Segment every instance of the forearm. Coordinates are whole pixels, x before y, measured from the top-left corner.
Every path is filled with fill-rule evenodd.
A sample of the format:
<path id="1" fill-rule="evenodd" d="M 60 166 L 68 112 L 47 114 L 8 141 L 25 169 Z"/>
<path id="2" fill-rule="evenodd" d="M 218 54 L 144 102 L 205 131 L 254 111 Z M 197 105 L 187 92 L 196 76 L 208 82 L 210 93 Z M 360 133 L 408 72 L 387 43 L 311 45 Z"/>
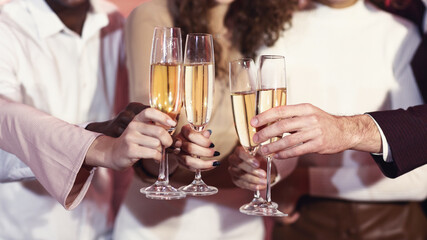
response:
<path id="1" fill-rule="evenodd" d="M 374 153 L 378 153 L 382 152 L 381 136 L 378 128 L 372 118 L 368 115 L 365 114 L 363 115 L 348 116 L 338 117 L 338 118 L 341 125 L 342 133 L 348 141 L 346 149 L 351 149 L 361 151 Z"/>
<path id="2" fill-rule="evenodd" d="M 83 163 L 86 152 L 92 142 L 99 134 L 90 132 L 78 127 L 60 120 L 29 106 L 0 98 L 0 107 L 3 111 L 0 115 L 0 148 L 15 155 L 30 167 L 39 181 L 51 195 L 67 208 L 72 208 L 78 204 L 81 198 L 76 199 L 78 192 L 84 194 L 85 187 L 90 180 L 89 175 L 86 173 L 84 178 L 80 178 L 81 175 L 77 176 Z M 77 180 L 80 184 L 78 190 L 74 188 Z"/>

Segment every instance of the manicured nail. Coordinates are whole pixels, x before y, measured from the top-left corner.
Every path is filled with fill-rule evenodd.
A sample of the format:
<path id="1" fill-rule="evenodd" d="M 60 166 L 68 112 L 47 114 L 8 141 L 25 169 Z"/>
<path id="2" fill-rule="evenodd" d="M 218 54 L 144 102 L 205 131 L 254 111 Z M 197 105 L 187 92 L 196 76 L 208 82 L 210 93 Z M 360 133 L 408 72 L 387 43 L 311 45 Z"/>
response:
<path id="1" fill-rule="evenodd" d="M 216 151 L 215 151 L 213 156 L 220 156 L 220 152 Z"/>
<path id="2" fill-rule="evenodd" d="M 252 117 L 251 124 L 252 126 L 256 127 L 259 121 L 258 120 L 255 116 L 253 119 Z"/>
<path id="3" fill-rule="evenodd" d="M 213 162 L 212 166 L 214 166 L 215 167 L 220 165 L 222 163 L 220 161 L 217 161 Z"/>
<path id="4" fill-rule="evenodd" d="M 212 134 L 212 130 L 210 129 L 206 130 L 210 133 L 210 136 Z"/>
<path id="5" fill-rule="evenodd" d="M 210 148 L 214 148 L 215 146 L 212 142 L 209 147 Z"/>
<path id="6" fill-rule="evenodd" d="M 171 119 L 167 119 L 167 123 L 171 126 L 175 126 L 176 124 L 176 122 Z"/>

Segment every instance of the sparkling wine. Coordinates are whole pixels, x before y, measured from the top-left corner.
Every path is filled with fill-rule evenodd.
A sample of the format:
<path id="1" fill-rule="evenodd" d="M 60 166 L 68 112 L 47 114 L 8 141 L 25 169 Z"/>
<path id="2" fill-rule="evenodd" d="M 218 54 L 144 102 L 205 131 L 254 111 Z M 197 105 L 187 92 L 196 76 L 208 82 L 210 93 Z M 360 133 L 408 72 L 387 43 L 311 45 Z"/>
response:
<path id="1" fill-rule="evenodd" d="M 182 65 L 176 64 L 151 64 L 151 70 L 150 103 L 151 107 L 158 109 L 163 112 L 167 114 L 174 119 L 176 118 L 180 111 L 182 104 Z"/>
<path id="2" fill-rule="evenodd" d="M 198 64 L 184 65 L 184 70 L 185 108 L 187 116 L 187 120 L 196 128 L 201 128 L 209 122 L 211 116 L 213 104 L 214 86 L 214 68 L 213 64 L 209 63 L 203 64 Z"/>
<path id="3" fill-rule="evenodd" d="M 239 92 L 231 94 L 232 106 L 235 126 L 241 145 L 245 148 L 250 152 L 256 151 L 257 145 L 253 141 L 253 136 L 256 132 L 256 129 L 250 125 L 251 119 L 255 116 L 256 96 L 256 92 Z"/>
<path id="4" fill-rule="evenodd" d="M 262 89 L 257 91 L 258 96 L 257 97 L 257 105 L 256 114 L 258 114 L 270 109 L 274 107 L 285 105 L 286 105 L 286 88 L 278 88 L 276 89 Z M 280 138 L 276 137 L 261 143 L 261 145 L 264 145 L 278 140 Z M 262 129 L 257 129 L 257 131 L 258 131 Z"/>

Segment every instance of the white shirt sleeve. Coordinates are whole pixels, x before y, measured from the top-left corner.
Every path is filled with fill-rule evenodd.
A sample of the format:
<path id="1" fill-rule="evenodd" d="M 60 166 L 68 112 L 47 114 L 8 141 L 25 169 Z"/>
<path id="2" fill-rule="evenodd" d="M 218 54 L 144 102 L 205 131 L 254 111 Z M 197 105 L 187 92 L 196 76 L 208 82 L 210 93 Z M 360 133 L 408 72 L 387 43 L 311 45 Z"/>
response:
<path id="1" fill-rule="evenodd" d="M 371 153 L 374 155 L 382 156 L 384 161 L 387 162 L 393 162 L 392 155 L 391 151 L 386 138 L 381 128 L 374 118 L 368 114 L 367 115 L 371 117 L 372 121 L 373 120 L 377 127 L 381 136 L 382 144 L 383 153 Z"/>
<path id="2" fill-rule="evenodd" d="M 425 11 L 424 18 L 424 22 L 423 27 L 424 33 L 427 33 L 427 11 Z M 424 4 L 426 7 L 427 9 L 427 0 L 422 0 Z"/>
<path id="3" fill-rule="evenodd" d="M 11 182 L 16 181 L 31 180 L 35 179 L 35 175 L 34 174 L 28 166 L 18 159 L 15 155 L 8 153 L 4 151 L 0 151 L 0 183 Z"/>

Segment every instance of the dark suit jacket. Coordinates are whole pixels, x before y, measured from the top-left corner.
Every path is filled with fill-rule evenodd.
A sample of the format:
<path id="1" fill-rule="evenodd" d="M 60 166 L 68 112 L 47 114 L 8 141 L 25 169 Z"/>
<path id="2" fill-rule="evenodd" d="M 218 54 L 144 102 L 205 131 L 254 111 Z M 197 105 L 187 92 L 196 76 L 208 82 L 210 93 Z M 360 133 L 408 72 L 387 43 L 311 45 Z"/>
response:
<path id="1" fill-rule="evenodd" d="M 427 163 L 427 104 L 409 108 L 406 110 L 401 109 L 388 111 L 368 113 L 377 121 L 386 137 L 392 153 L 393 161 L 392 163 L 386 163 L 381 156 L 372 155 L 375 160 L 384 174 L 388 177 L 394 178 L 414 169 Z"/>
<path id="2" fill-rule="evenodd" d="M 393 163 L 386 163 L 381 156 L 372 155 L 386 177 L 394 178 L 414 169 L 427 163 L 427 105 L 412 107 L 406 110 L 401 109 L 390 111 L 368 113 L 377 121 L 385 135 L 393 157 Z M 421 0 L 411 0 L 397 8 L 394 4 L 384 5 L 385 1 L 373 1 L 382 9 L 409 19 L 417 25 L 422 36 L 422 26 L 425 7 Z M 411 63 L 420 91 L 425 103 L 427 103 L 427 35 L 424 33 L 423 41 L 413 59 Z M 395 3 L 402 3 L 397 1 Z"/>

